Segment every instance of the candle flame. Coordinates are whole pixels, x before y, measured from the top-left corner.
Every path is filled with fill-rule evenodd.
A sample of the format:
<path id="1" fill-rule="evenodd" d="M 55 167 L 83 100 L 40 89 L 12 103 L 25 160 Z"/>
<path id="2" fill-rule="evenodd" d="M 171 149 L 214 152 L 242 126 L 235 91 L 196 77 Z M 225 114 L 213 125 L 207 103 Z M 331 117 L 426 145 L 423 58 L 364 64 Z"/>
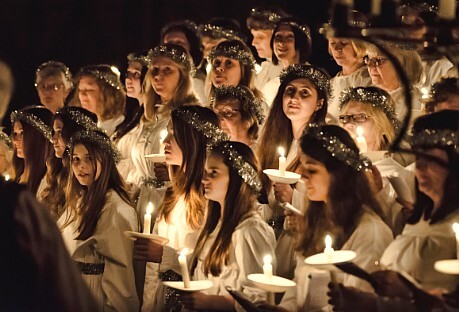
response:
<path id="1" fill-rule="evenodd" d="M 150 201 L 147 206 L 146 211 L 147 214 L 151 214 L 153 212 L 154 208 L 152 203 Z"/>
<path id="2" fill-rule="evenodd" d="M 285 156 L 285 149 L 282 147 L 278 147 L 278 151 L 282 158 L 283 157 Z"/>
<path id="3" fill-rule="evenodd" d="M 264 264 L 267 265 L 271 264 L 272 260 L 272 259 L 271 255 L 265 255 L 263 259 Z"/>
<path id="4" fill-rule="evenodd" d="M 180 252 L 180 256 L 187 256 L 189 253 L 189 248 L 183 248 Z"/>
<path id="5" fill-rule="evenodd" d="M 167 130 L 162 130 L 160 133 L 160 139 L 161 143 L 164 141 L 168 133 Z"/>
<path id="6" fill-rule="evenodd" d="M 364 132 L 362 127 L 358 126 L 356 129 L 357 135 L 359 137 L 363 137 L 363 132 Z"/>
<path id="7" fill-rule="evenodd" d="M 452 226 L 453 230 L 455 233 L 455 234 L 459 235 L 459 223 L 454 223 Z"/>
<path id="8" fill-rule="evenodd" d="M 325 238 L 325 248 L 331 248 L 332 246 L 332 239 L 330 235 L 326 235 Z"/>
<path id="9" fill-rule="evenodd" d="M 4 179 L 6 180 L 4 181 L 9 181 L 10 179 L 10 175 L 9 174 L 5 174 Z"/>

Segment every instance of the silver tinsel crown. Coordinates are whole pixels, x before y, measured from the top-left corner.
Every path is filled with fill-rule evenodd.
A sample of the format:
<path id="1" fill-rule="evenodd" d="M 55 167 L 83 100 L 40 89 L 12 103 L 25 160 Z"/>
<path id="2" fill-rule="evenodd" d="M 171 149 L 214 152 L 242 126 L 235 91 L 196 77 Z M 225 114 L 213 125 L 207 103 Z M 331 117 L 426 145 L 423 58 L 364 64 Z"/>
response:
<path id="1" fill-rule="evenodd" d="M 55 117 L 57 117 L 60 115 L 64 115 L 71 119 L 73 122 L 87 130 L 104 132 L 103 131 L 103 130 L 97 126 L 97 123 L 92 119 L 88 116 L 81 112 L 71 107 L 63 107 L 56 112 Z"/>
<path id="2" fill-rule="evenodd" d="M 227 142 L 222 145 L 223 149 L 223 154 L 229 159 L 232 164 L 233 168 L 237 171 L 240 177 L 252 188 L 257 192 L 260 192 L 262 188 L 262 185 L 257 172 L 249 163 L 248 164 L 232 145 L 231 142 Z"/>
<path id="3" fill-rule="evenodd" d="M 311 34 L 310 30 L 308 26 L 299 24 L 295 21 L 291 20 L 283 20 L 276 26 L 283 25 L 287 25 L 298 29 L 302 32 L 310 39 L 311 39 Z"/>
<path id="4" fill-rule="evenodd" d="M 176 48 L 166 45 L 159 45 L 149 51 L 148 56 L 150 60 L 150 65 L 153 58 L 160 57 L 164 57 L 168 58 L 177 63 L 185 67 L 190 72 L 193 77 L 196 72 L 196 68 L 190 55 L 184 50 L 182 51 Z"/>
<path id="5" fill-rule="evenodd" d="M 79 75 L 84 74 L 82 75 L 89 74 L 102 81 L 114 88 L 118 90 L 119 90 L 123 87 L 119 78 L 119 71 L 116 67 L 112 66 L 114 68 L 109 68 L 110 71 L 103 71 L 97 68 L 90 67 L 84 68 L 80 71 Z"/>
<path id="6" fill-rule="evenodd" d="M 331 89 L 330 80 L 329 76 L 320 70 L 312 66 L 303 64 L 295 64 L 289 66 L 281 72 L 279 77 L 282 84 L 285 81 L 291 81 L 295 79 L 304 78 L 312 82 L 318 91 L 327 97 L 327 101 L 331 96 Z"/>
<path id="7" fill-rule="evenodd" d="M 143 53 L 130 53 L 129 55 L 128 53 L 127 59 L 129 63 L 132 62 L 137 62 L 141 64 L 145 67 L 149 67 L 150 65 L 150 57 L 149 59 L 148 55 L 144 55 Z"/>
<path id="8" fill-rule="evenodd" d="M 281 18 L 282 17 L 278 14 L 270 10 L 259 9 L 257 8 L 252 8 L 250 14 L 252 17 L 268 21 L 274 24 L 278 22 Z"/>
<path id="9" fill-rule="evenodd" d="M 240 46 L 236 45 L 232 45 L 228 46 L 219 46 L 214 50 L 212 50 L 208 57 L 209 61 L 209 64 L 212 64 L 213 60 L 218 57 L 221 56 L 233 59 L 239 61 L 240 63 L 253 69 L 255 68 L 256 61 L 253 55 L 250 51 L 244 49 Z"/>
<path id="10" fill-rule="evenodd" d="M 230 29 L 225 28 L 223 27 L 210 24 L 204 24 L 199 26 L 199 32 L 201 36 L 208 36 L 215 39 L 225 39 L 230 40 L 234 39 L 241 40 L 241 39 L 240 35 L 236 32 Z"/>
<path id="11" fill-rule="evenodd" d="M 208 121 L 202 120 L 200 116 L 195 112 L 190 111 L 186 106 L 182 106 L 173 110 L 172 114 L 177 116 L 186 122 L 190 125 L 200 133 L 206 137 L 208 141 L 207 145 L 210 146 L 217 144 L 223 141 L 228 141 L 229 139 L 228 135 L 222 131 L 219 127 L 212 123 Z"/>
<path id="12" fill-rule="evenodd" d="M 306 135 L 312 137 L 316 140 L 321 143 L 322 147 L 326 149 L 331 155 L 333 157 L 343 162 L 357 171 L 370 171 L 372 166 L 371 161 L 367 158 L 357 153 L 352 149 L 342 142 L 338 137 L 325 134 L 317 124 L 310 124 L 306 131 Z"/>
<path id="13" fill-rule="evenodd" d="M 11 123 L 14 124 L 14 122 L 19 121 L 24 122 L 28 124 L 33 127 L 43 135 L 46 139 L 51 140 L 52 138 L 52 131 L 51 127 L 44 123 L 41 119 L 34 115 L 30 113 L 21 111 L 13 111 L 10 116 Z"/>
<path id="14" fill-rule="evenodd" d="M 245 104 L 249 111 L 257 118 L 259 125 L 263 124 L 265 116 L 263 110 L 263 101 L 255 96 L 247 87 L 241 86 L 226 86 L 225 85 L 215 88 L 212 94 L 210 102 L 212 108 L 217 100 L 232 98 L 239 100 L 242 108 Z"/>
<path id="15" fill-rule="evenodd" d="M 47 67 L 50 67 L 57 68 L 62 71 L 67 81 L 71 83 L 72 81 L 72 75 L 69 68 L 64 63 L 52 60 L 46 62 L 41 64 L 36 70 L 36 76 L 38 76 L 40 72 L 40 71 Z"/>
<path id="16" fill-rule="evenodd" d="M 396 113 L 395 108 L 389 94 L 388 94 L 383 90 L 376 87 L 360 87 L 352 88 L 352 87 L 348 89 L 341 92 L 340 97 L 340 102 L 339 109 L 342 110 L 345 105 L 350 101 L 357 101 L 365 104 L 369 104 L 376 108 L 382 110 L 387 117 L 390 122 L 393 126 L 396 133 L 399 131 L 401 125 Z"/>
<path id="17" fill-rule="evenodd" d="M 459 131 L 455 131 L 447 129 L 423 129 L 422 131 L 414 132 L 410 138 L 410 142 L 413 147 L 419 146 L 430 147 L 452 147 L 456 153 L 459 153 Z"/>
<path id="18" fill-rule="evenodd" d="M 96 145 L 102 150 L 108 153 L 113 159 L 116 164 L 122 159 L 120 153 L 116 147 L 112 143 L 109 137 L 105 134 L 99 131 L 94 131 L 84 130 L 76 133 L 71 137 L 67 145 L 68 150 L 71 151 L 73 150 L 75 144 L 79 142 L 88 142 Z"/>

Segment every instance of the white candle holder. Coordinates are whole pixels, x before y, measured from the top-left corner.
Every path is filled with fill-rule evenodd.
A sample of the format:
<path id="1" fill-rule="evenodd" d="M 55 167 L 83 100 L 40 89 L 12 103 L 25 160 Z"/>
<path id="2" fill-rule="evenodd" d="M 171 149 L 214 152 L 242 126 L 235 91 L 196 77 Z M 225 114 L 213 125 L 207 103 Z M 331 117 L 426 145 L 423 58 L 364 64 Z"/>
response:
<path id="1" fill-rule="evenodd" d="M 209 280 L 200 280 L 198 281 L 190 281 L 190 283 L 189 287 L 185 287 L 185 285 L 183 281 L 164 281 L 163 283 L 164 285 L 178 290 L 191 292 L 196 291 L 200 291 L 208 289 L 212 287 L 213 286 L 213 282 Z"/>
<path id="2" fill-rule="evenodd" d="M 143 157 L 152 162 L 155 162 L 162 163 L 166 161 L 166 157 L 165 154 L 148 154 Z"/>
<path id="3" fill-rule="evenodd" d="M 152 234 L 148 234 L 130 231 L 125 231 L 124 234 L 126 236 L 130 239 L 135 241 L 136 240 L 139 238 L 142 238 L 151 240 L 161 245 L 164 245 L 168 243 L 169 241 L 169 239 L 158 235 Z"/>
<path id="4" fill-rule="evenodd" d="M 262 171 L 268 176 L 271 181 L 279 183 L 289 184 L 293 184 L 297 182 L 301 177 L 301 175 L 293 172 L 287 171 L 286 170 L 284 175 L 280 174 L 282 173 L 277 169 L 266 169 Z"/>
<path id="5" fill-rule="evenodd" d="M 246 277 L 251 281 L 258 287 L 268 292 L 277 293 L 284 293 L 288 289 L 295 286 L 297 284 L 293 281 L 279 276 L 272 275 L 274 276 L 268 276 L 264 274 L 261 273 L 257 274 L 251 274 Z"/>

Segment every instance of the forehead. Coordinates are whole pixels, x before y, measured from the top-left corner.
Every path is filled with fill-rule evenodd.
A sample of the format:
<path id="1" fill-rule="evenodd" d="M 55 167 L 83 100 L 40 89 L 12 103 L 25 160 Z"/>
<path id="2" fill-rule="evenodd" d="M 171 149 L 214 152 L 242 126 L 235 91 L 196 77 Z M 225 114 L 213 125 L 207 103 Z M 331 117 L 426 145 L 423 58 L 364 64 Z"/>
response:
<path id="1" fill-rule="evenodd" d="M 141 71 L 143 66 L 142 65 L 142 64 L 136 61 L 132 61 L 130 62 L 129 62 L 128 66 L 128 70 Z"/>
<path id="2" fill-rule="evenodd" d="M 74 154 L 87 154 L 89 153 L 88 150 L 83 144 L 79 143 L 75 145 L 73 151 Z"/>
<path id="3" fill-rule="evenodd" d="M 185 34 L 182 32 L 178 30 L 174 30 L 174 31 L 169 32 L 164 35 L 164 39 L 163 39 L 165 43 L 170 40 L 175 40 L 179 39 L 184 41 L 188 41 Z"/>
<path id="4" fill-rule="evenodd" d="M 156 58 L 152 58 L 151 66 L 165 66 L 178 67 L 177 64 L 170 59 L 165 57 L 154 57 Z"/>
<path id="5" fill-rule="evenodd" d="M 57 128 L 61 128 L 63 127 L 63 123 L 61 119 L 60 118 L 56 118 L 53 123 L 53 126 Z"/>
<path id="6" fill-rule="evenodd" d="M 268 29 L 258 29 L 260 30 L 251 29 L 251 34 L 254 36 L 265 36 L 270 37 L 272 34 L 272 30 Z"/>
<path id="7" fill-rule="evenodd" d="M 224 164 L 222 156 L 218 153 L 214 151 L 211 151 L 208 156 L 206 160 L 206 167 L 209 168 L 217 168 L 221 169 L 222 168 L 227 166 Z"/>
<path id="8" fill-rule="evenodd" d="M 300 78 L 291 81 L 286 85 L 290 85 L 299 88 L 304 88 L 302 87 L 310 88 L 315 90 L 316 89 L 313 83 L 309 80 L 305 78 Z"/>
<path id="9" fill-rule="evenodd" d="M 55 73 L 48 75 L 39 75 L 37 76 L 37 80 L 38 82 L 49 83 L 62 83 L 64 80 L 64 74 L 61 72 L 57 73 Z"/>
<path id="10" fill-rule="evenodd" d="M 15 130 L 16 129 L 22 129 L 23 127 L 22 128 L 22 123 L 18 120 L 16 121 L 15 121 L 13 126 Z"/>
<path id="11" fill-rule="evenodd" d="M 97 83 L 97 79 L 91 76 L 82 76 L 79 81 L 79 85 L 98 85 Z"/>
<path id="12" fill-rule="evenodd" d="M 367 112 L 368 110 L 368 104 L 367 104 L 357 101 L 352 100 L 347 103 L 347 104 L 343 109 L 344 112 Z"/>
<path id="13" fill-rule="evenodd" d="M 220 109 L 223 108 L 228 108 L 239 109 L 240 107 L 240 101 L 237 99 L 233 99 L 229 98 L 231 99 L 216 100 L 214 106 L 214 108 Z"/>
<path id="14" fill-rule="evenodd" d="M 299 159 L 302 164 L 304 165 L 308 164 L 309 165 L 323 165 L 322 163 L 315 159 L 302 152 L 299 155 Z"/>

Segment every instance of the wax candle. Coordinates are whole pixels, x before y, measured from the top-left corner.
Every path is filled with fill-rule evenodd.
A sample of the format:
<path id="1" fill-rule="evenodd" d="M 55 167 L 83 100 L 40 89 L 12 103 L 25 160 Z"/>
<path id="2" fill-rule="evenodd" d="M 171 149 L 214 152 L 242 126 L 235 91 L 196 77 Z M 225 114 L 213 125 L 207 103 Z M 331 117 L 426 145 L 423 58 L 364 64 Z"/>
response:
<path id="1" fill-rule="evenodd" d="M 360 153 L 366 153 L 367 151 L 367 143 L 365 138 L 363 135 L 363 128 L 359 126 L 356 129 L 357 135 L 356 140 L 356 144 L 359 149 Z"/>
<path id="2" fill-rule="evenodd" d="M 263 265 L 263 273 L 266 277 L 268 280 L 272 281 L 273 277 L 273 270 L 271 262 L 272 262 L 272 258 L 271 255 L 265 255 L 263 259 L 264 264 Z"/>
<path id="3" fill-rule="evenodd" d="M 379 16 L 381 13 L 381 0 L 372 0 L 371 10 L 371 14 L 374 16 Z"/>
<path id="4" fill-rule="evenodd" d="M 447 20 L 454 20 L 456 16 L 456 0 L 439 0 L 438 5 L 438 16 L 440 19 Z"/>
<path id="5" fill-rule="evenodd" d="M 159 154 L 165 154 L 165 148 L 164 141 L 168 133 L 167 130 L 162 130 L 160 133 L 160 139 L 159 150 Z"/>
<path id="6" fill-rule="evenodd" d="M 332 239 L 330 235 L 326 235 L 325 238 L 325 246 L 324 253 L 329 256 L 333 256 L 334 250 L 332 247 Z"/>
<path id="7" fill-rule="evenodd" d="M 279 155 L 280 153 L 279 162 L 279 172 L 281 176 L 285 176 L 286 168 L 287 164 L 286 163 L 285 150 L 283 147 L 279 147 L 278 149 Z"/>
<path id="8" fill-rule="evenodd" d="M 190 278 L 188 269 L 187 264 L 187 260 L 188 248 L 184 248 L 180 253 L 178 259 L 180 265 L 182 278 L 184 283 L 184 287 L 186 288 L 190 288 Z"/>
<path id="9" fill-rule="evenodd" d="M 144 224 L 143 233 L 146 234 L 151 234 L 151 229 L 150 231 L 151 225 L 151 215 L 153 211 L 153 205 L 150 201 L 147 206 L 146 212 L 144 216 Z"/>
<path id="10" fill-rule="evenodd" d="M 452 227 L 454 232 L 455 232 L 456 244 L 457 259 L 459 259 L 459 223 L 454 223 Z"/>
<path id="11" fill-rule="evenodd" d="M 5 181 L 9 181 L 10 179 L 10 175 L 9 174 L 5 174 L 4 177 Z"/>

